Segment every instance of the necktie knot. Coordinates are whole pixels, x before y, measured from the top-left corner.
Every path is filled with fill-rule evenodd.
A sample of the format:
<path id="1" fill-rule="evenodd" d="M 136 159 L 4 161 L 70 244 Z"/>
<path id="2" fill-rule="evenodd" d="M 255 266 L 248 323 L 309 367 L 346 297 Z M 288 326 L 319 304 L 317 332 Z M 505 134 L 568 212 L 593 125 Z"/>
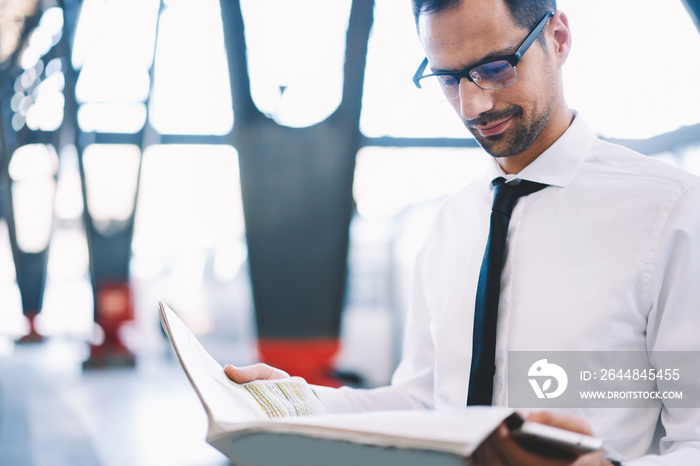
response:
<path id="1" fill-rule="evenodd" d="M 546 187 L 547 185 L 526 180 L 516 180 L 510 183 L 506 183 L 504 178 L 500 177 L 493 180 L 494 191 L 495 190 L 492 210 L 502 214 L 509 218 L 515 205 L 519 198 L 533 193 Z"/>

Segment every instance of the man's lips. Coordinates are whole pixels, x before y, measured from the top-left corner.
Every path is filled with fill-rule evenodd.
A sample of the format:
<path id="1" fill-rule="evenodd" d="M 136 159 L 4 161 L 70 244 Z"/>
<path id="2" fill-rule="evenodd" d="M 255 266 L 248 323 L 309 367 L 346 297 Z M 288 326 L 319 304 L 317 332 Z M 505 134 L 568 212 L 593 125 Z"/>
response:
<path id="1" fill-rule="evenodd" d="M 473 128 L 478 131 L 481 136 L 489 136 L 497 134 L 505 130 L 509 124 L 512 119 L 512 116 L 495 124 L 489 124 L 488 126 L 478 127 Z"/>

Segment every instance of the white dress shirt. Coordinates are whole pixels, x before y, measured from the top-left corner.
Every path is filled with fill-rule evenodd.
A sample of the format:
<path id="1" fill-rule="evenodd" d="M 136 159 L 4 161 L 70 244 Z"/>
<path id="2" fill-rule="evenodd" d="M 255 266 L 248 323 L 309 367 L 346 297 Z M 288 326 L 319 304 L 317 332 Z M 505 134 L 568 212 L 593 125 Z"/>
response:
<path id="1" fill-rule="evenodd" d="M 505 175 L 495 161 L 487 178 L 473 183 L 445 201 L 417 261 L 411 309 L 407 320 L 403 357 L 390 386 L 369 390 L 318 390 L 320 398 L 331 411 L 460 407 L 466 404 L 471 356 L 474 307 L 479 272 L 488 236 L 494 177 L 525 179 L 550 185 L 541 191 L 519 199 L 511 216 L 499 307 L 493 404 L 507 405 L 507 351 L 700 351 L 700 179 L 665 163 L 597 139 L 579 115 L 556 142 L 517 175 Z M 675 465 L 700 465 L 700 409 L 664 407 L 660 402 L 658 408 L 583 408 L 562 410 L 588 420 L 596 436 L 604 439 L 607 455 L 630 465 L 664 464 Z M 700 392 L 700 380 L 692 383 L 689 388 Z"/>

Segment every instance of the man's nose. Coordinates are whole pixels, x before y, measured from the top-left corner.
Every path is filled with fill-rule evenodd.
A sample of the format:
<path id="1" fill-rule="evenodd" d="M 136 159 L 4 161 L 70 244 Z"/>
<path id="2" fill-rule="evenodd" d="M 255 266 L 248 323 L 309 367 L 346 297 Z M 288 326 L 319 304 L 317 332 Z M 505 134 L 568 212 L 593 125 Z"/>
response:
<path id="1" fill-rule="evenodd" d="M 493 99 L 494 95 L 493 91 L 485 90 L 481 88 L 466 78 L 460 79 L 459 96 L 459 112 L 464 120 L 472 120 L 484 113 L 492 110 L 494 104 Z"/>

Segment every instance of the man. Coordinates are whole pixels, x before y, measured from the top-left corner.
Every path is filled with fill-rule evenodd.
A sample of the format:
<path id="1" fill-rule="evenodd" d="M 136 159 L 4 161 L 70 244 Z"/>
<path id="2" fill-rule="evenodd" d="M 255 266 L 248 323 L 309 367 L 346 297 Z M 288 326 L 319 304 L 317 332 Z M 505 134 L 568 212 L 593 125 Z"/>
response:
<path id="1" fill-rule="evenodd" d="M 493 163 L 487 179 L 473 183 L 444 203 L 417 262 L 412 304 L 407 322 L 403 357 L 390 386 L 371 390 L 317 388 L 321 401 L 333 411 L 456 407 L 465 405 L 471 395 L 470 376 L 478 389 L 485 381 L 469 375 L 476 356 L 472 344 L 478 333 L 481 265 L 489 234 L 495 180 L 502 178 L 501 184 L 540 183 L 539 190 L 517 200 L 507 227 L 507 249 L 499 282 L 494 376 L 487 386 L 494 404 L 507 405 L 508 351 L 647 351 L 653 364 L 655 351 L 700 351 L 700 287 L 695 285 L 700 272 L 700 179 L 662 163 L 597 139 L 583 120 L 565 105 L 561 73 L 572 43 L 567 19 L 552 0 L 413 0 L 418 32 L 428 60 L 414 78 L 424 88 L 434 80 L 477 141 L 492 157 Z M 617 409 L 580 408 L 531 414 L 533 420 L 581 432 L 591 432 L 605 441 L 605 451 L 582 455 L 572 465 L 613 465 L 607 457 L 630 464 L 700 465 L 700 410 L 659 405 L 653 408 Z M 518 447 L 502 425 L 476 453 L 479 464 L 541 465 L 570 463 L 533 454 Z M 237 369 L 227 365 L 226 374 L 237 382 L 285 375 L 276 369 L 261 365 Z M 526 38 L 535 41 L 518 60 L 512 56 Z M 693 380 L 684 387 L 698 392 L 700 381 Z"/>

